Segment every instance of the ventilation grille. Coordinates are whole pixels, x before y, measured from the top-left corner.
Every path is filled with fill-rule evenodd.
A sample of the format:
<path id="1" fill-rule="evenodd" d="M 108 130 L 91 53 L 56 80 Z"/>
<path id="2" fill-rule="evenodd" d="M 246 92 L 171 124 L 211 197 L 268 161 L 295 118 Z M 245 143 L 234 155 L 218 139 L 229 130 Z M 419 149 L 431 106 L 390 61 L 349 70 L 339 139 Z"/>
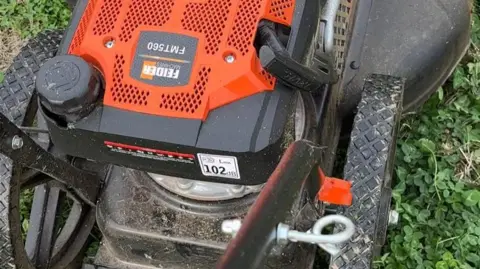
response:
<path id="1" fill-rule="evenodd" d="M 239 8 L 237 13 L 235 17 L 234 26 L 231 34 L 230 34 L 227 42 L 229 46 L 235 47 L 243 56 L 247 54 L 251 45 L 253 41 L 251 35 L 246 34 L 256 30 L 257 25 L 257 21 L 260 14 L 260 9 L 262 2 L 261 0 L 241 0 Z"/>
<path id="2" fill-rule="evenodd" d="M 284 21 L 287 21 L 287 9 L 289 9 L 293 8 L 294 4 L 292 0 L 272 0 L 269 12 L 272 16 L 276 17 Z"/>
<path id="3" fill-rule="evenodd" d="M 153 115 L 197 119 L 204 119 L 210 111 L 260 92 L 273 90 L 276 82 L 275 78 L 261 67 L 254 45 L 258 25 L 261 20 L 268 20 L 289 26 L 292 20 L 295 0 L 86 0 L 87 4 L 70 46 L 69 53 L 80 56 L 90 62 L 105 74 L 106 86 L 102 104 L 120 109 Z M 188 80 L 180 84 L 170 83 L 161 85 L 155 80 L 163 80 L 161 70 L 157 68 L 155 76 L 147 81 L 137 75 L 144 69 L 133 69 L 141 66 L 142 58 L 156 61 L 155 66 L 166 61 L 176 62 L 173 54 L 171 59 L 168 53 L 185 54 L 188 48 L 185 43 L 185 50 L 173 43 L 184 43 L 166 40 L 162 37 L 152 41 L 159 43 L 158 49 L 150 48 L 158 52 L 147 55 L 136 55 L 141 31 L 145 32 L 152 31 L 165 32 L 197 38 L 196 53 L 188 69 L 191 73 Z M 234 94 L 228 94 L 224 92 L 233 87 L 239 90 Z M 106 41 L 115 41 L 115 46 L 106 46 Z M 229 55 L 234 55 L 235 63 L 230 62 Z"/>
<path id="4" fill-rule="evenodd" d="M 105 0 L 102 6 L 99 14 L 95 23 L 93 30 L 94 35 L 104 35 L 108 33 L 113 30 L 122 6 L 122 0 Z"/>
<path id="5" fill-rule="evenodd" d="M 351 16 L 354 12 L 352 10 L 353 5 L 352 1 L 356 0 L 342 0 L 338 11 L 337 12 L 334 25 L 334 35 L 335 57 L 335 66 L 339 72 L 342 72 L 344 67 L 346 57 L 345 53 L 347 45 L 347 38 L 349 30 Z"/>
<path id="6" fill-rule="evenodd" d="M 174 4 L 174 0 L 161 0 L 151 1 L 137 0 L 133 0 L 130 6 L 122 27 L 121 29 L 121 33 L 119 37 L 120 41 L 124 42 L 128 42 L 132 38 L 132 34 L 140 25 L 151 26 L 161 26 L 169 20 L 171 11 Z"/>
<path id="7" fill-rule="evenodd" d="M 260 73 L 260 74 L 264 79 L 270 86 L 274 86 L 276 80 L 275 77 L 274 77 L 269 73 L 262 69 Z"/>
<path id="8" fill-rule="evenodd" d="M 202 98 L 205 92 L 208 81 L 209 75 L 211 68 L 203 67 L 199 73 L 197 81 L 194 86 L 194 93 L 186 93 L 166 94 L 162 94 L 160 108 L 174 111 L 190 113 L 194 113 L 198 109 L 202 102 Z"/>
<path id="9" fill-rule="evenodd" d="M 113 86 L 111 90 L 112 97 L 115 103 L 124 104 L 135 105 L 146 106 L 148 103 L 147 99 L 150 94 L 149 90 L 140 90 L 136 87 L 131 85 L 124 84 L 122 83 L 124 74 L 123 72 L 123 68 L 125 61 L 123 56 L 116 55 L 115 60 L 115 64 L 113 76 Z"/>
<path id="10" fill-rule="evenodd" d="M 187 30 L 203 33 L 206 39 L 206 45 L 205 49 L 208 54 L 214 54 L 219 50 L 219 46 L 225 27 L 225 23 L 228 17 L 228 13 L 231 5 L 231 0 L 210 0 L 205 3 L 191 3 L 186 6 L 186 10 L 184 13 L 184 17 L 182 20 L 182 25 L 186 31 Z"/>
<path id="11" fill-rule="evenodd" d="M 69 49 L 70 53 L 71 52 L 81 44 L 85 36 L 87 26 L 92 17 L 94 9 L 96 5 L 97 0 L 90 0 L 88 3 L 84 13 L 80 21 L 77 29 Z"/>

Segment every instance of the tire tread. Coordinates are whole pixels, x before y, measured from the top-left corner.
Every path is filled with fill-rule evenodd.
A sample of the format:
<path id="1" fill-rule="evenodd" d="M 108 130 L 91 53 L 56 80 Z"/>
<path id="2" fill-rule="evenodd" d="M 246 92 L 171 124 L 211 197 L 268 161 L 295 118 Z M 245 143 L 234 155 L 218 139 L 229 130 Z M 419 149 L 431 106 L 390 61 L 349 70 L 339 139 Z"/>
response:
<path id="1" fill-rule="evenodd" d="M 343 209 L 342 214 L 352 219 L 356 226 L 356 231 L 350 242 L 341 246 L 341 251 L 338 255 L 331 257 L 330 268 L 339 269 L 364 269 L 371 268 L 372 260 L 379 245 L 383 245 L 384 235 L 381 234 L 386 232 L 386 228 L 390 203 L 391 195 L 391 173 L 396 144 L 396 134 L 401 116 L 404 80 L 386 75 L 372 75 L 365 83 L 361 100 L 358 106 L 358 111 L 355 117 L 344 169 L 344 178 L 352 182 L 353 201 L 351 206 Z M 341 230 L 339 226 L 335 230 Z"/>
<path id="2" fill-rule="evenodd" d="M 35 83 L 36 73 L 44 62 L 55 55 L 62 38 L 62 31 L 57 30 L 55 31 L 47 31 L 40 34 L 25 45 L 7 70 L 6 74 L 2 83 L 0 83 L 0 112 L 6 116 L 13 122 L 18 125 L 22 125 L 25 114 L 35 87 Z M 7 269 L 24 268 L 21 266 L 16 266 L 17 262 L 14 260 L 13 245 L 15 238 L 11 238 L 11 222 L 15 220 L 9 214 L 11 207 L 16 206 L 10 200 L 10 192 L 12 173 L 12 161 L 0 153 L 0 268 Z"/>

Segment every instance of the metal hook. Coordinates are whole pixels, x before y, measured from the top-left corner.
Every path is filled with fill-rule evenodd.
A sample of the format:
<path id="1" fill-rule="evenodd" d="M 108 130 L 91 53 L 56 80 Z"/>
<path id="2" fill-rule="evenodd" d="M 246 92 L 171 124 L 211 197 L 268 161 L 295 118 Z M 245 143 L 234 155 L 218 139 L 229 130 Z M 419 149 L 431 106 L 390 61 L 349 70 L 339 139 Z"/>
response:
<path id="1" fill-rule="evenodd" d="M 332 255 L 336 255 L 341 250 L 334 245 L 348 242 L 355 232 L 355 226 L 351 220 L 344 216 L 340 215 L 330 215 L 321 218 L 315 223 L 312 229 L 306 232 L 302 232 L 294 230 L 290 230 L 290 226 L 283 224 L 279 224 L 277 228 L 277 241 L 283 241 L 287 240 L 293 242 L 301 242 L 313 244 L 316 244 L 327 252 Z M 332 234 L 323 234 L 321 233 L 324 228 L 333 224 L 341 224 L 345 226 L 344 230 L 340 232 Z"/>

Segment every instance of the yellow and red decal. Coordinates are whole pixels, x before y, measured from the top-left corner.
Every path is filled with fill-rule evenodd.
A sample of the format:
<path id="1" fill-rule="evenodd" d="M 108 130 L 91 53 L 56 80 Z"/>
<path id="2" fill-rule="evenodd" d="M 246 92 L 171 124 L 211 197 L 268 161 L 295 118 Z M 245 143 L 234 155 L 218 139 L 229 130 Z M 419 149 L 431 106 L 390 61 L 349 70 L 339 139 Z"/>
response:
<path id="1" fill-rule="evenodd" d="M 164 161 L 172 161 L 185 163 L 189 163 L 193 164 L 195 159 L 195 155 L 191 154 L 168 151 L 156 149 L 137 146 L 114 142 L 108 141 L 104 141 L 104 145 L 112 152 L 125 154 L 137 157 L 159 160 Z"/>

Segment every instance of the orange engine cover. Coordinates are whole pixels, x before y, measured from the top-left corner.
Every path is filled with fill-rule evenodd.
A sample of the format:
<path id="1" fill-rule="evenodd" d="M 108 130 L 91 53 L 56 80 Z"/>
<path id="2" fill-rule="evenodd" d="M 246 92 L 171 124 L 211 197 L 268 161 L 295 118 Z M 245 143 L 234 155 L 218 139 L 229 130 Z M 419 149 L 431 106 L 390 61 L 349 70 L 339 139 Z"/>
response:
<path id="1" fill-rule="evenodd" d="M 105 78 L 105 86 L 104 105 L 126 110 L 163 116 L 205 120 L 211 110 L 251 95 L 274 88 L 275 79 L 262 69 L 253 45 L 259 21 L 265 19 L 286 25 L 291 25 L 295 0 L 89 0 L 75 33 L 69 48 L 69 53 L 80 56 L 98 68 Z"/>

